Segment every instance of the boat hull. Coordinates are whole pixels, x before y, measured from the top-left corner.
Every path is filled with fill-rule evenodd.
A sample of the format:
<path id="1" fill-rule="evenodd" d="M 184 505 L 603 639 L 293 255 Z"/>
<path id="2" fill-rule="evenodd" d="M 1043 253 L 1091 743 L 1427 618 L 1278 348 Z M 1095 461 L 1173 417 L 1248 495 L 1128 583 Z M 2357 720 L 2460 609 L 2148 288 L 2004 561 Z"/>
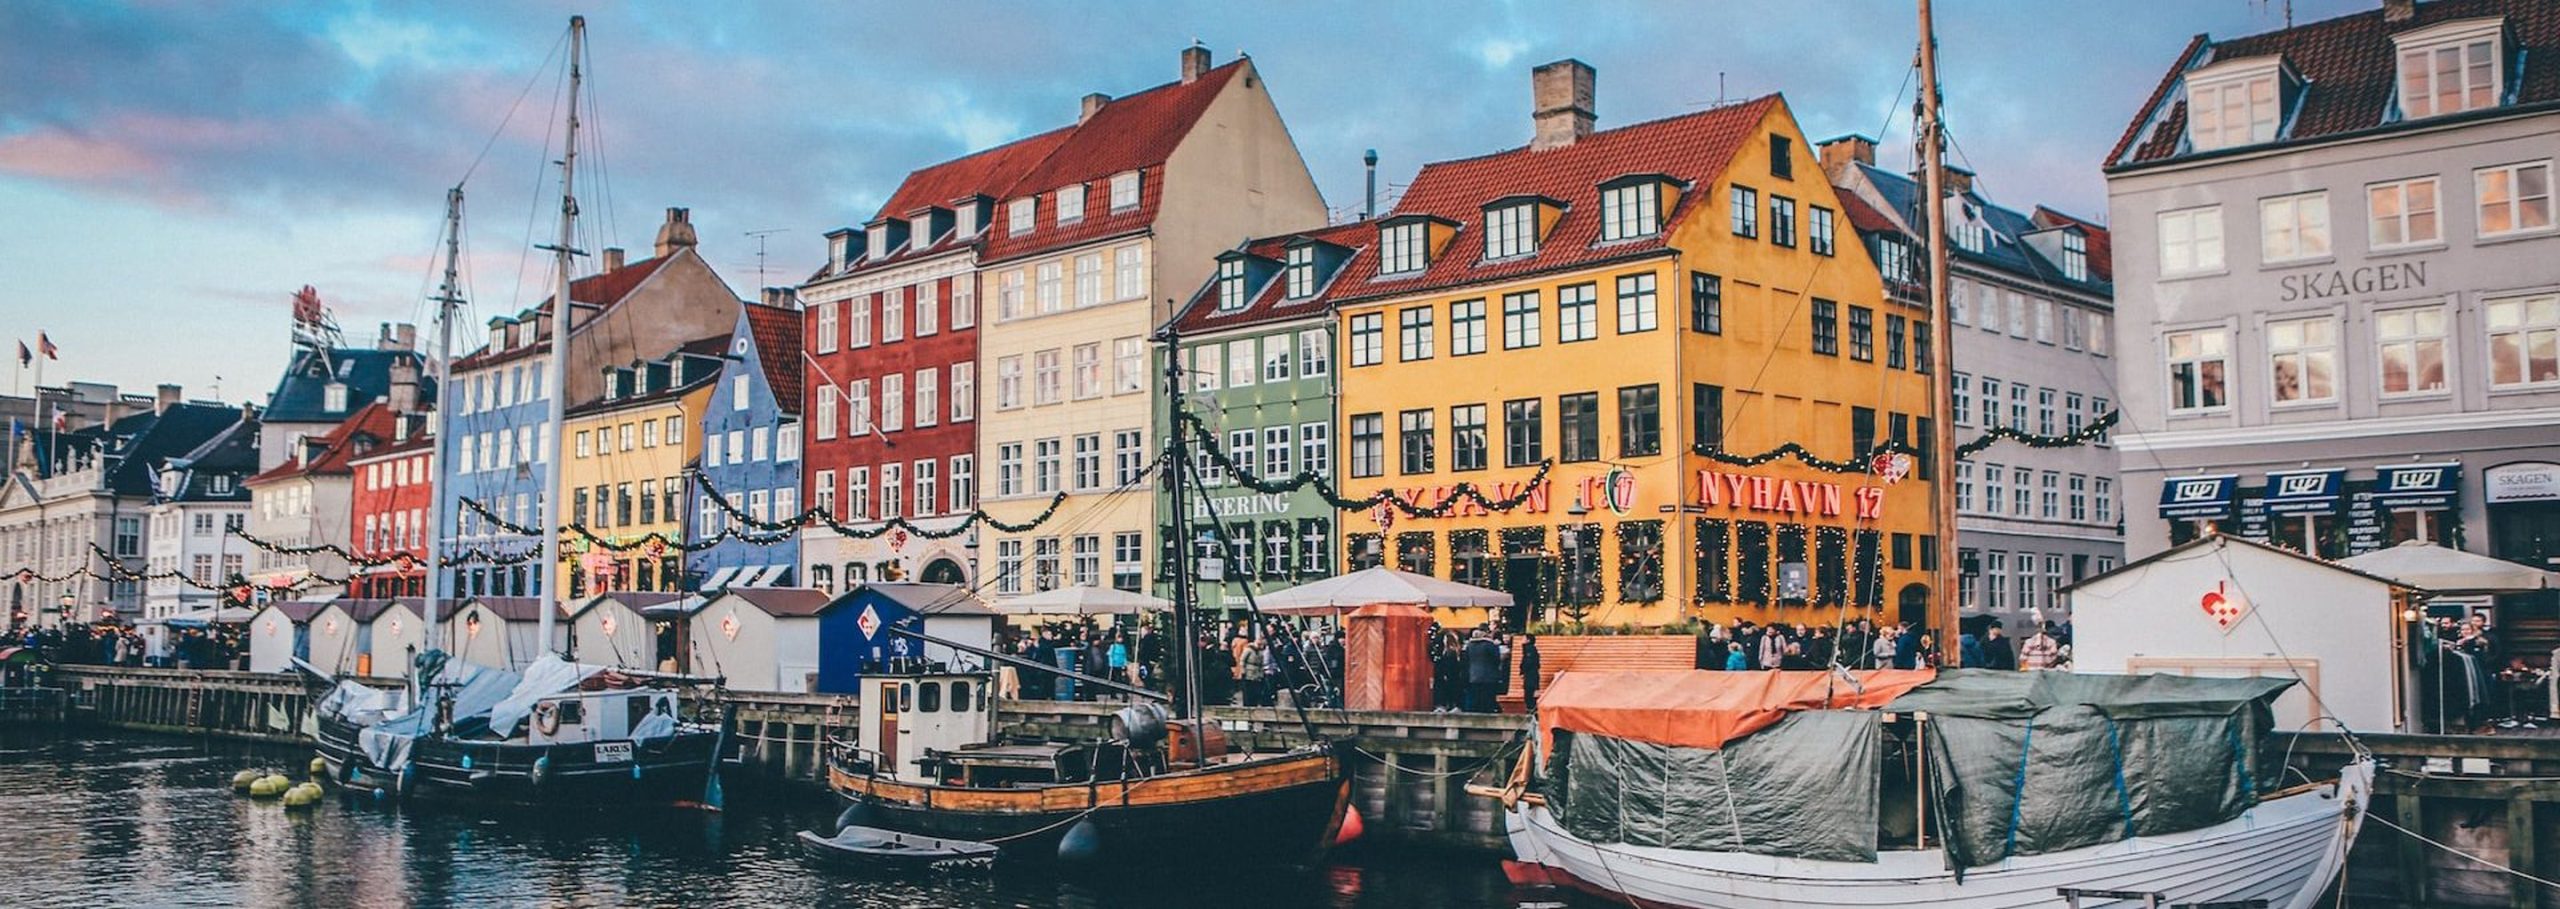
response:
<path id="1" fill-rule="evenodd" d="M 345 787 L 407 797 L 535 805 L 671 803 L 701 799 L 710 773 L 715 772 L 719 736 L 715 730 L 686 730 L 664 739 L 629 744 L 628 760 L 598 760 L 599 749 L 592 743 L 536 744 L 517 742 L 477 742 L 435 738 L 421 739 L 413 744 L 406 779 L 370 764 L 357 744 L 359 728 L 324 717 L 319 724 L 316 746 L 333 780 Z M 536 761 L 549 759 L 537 775 Z"/>
<path id="2" fill-rule="evenodd" d="M 1136 780 L 1002 789 L 983 789 L 895 782 L 833 766 L 831 785 L 841 796 L 862 806 L 867 826 L 933 837 L 993 843 L 1010 859 L 1048 860 L 1058 856 L 1060 842 L 1081 822 L 1090 820 L 1102 855 L 1115 864 L 1169 865 L 1205 861 L 1306 867 L 1319 861 L 1338 831 L 1350 792 L 1349 764 L 1329 748 L 1253 758 Z"/>
<path id="3" fill-rule="evenodd" d="M 2017 857 L 1967 870 L 1960 881 L 1946 869 L 1943 850 L 1889 851 L 1873 863 L 1831 862 L 1752 854 L 1701 852 L 1583 841 L 1567 833 L 1543 805 L 1524 799 L 1505 812 L 1509 839 L 1519 860 L 1559 882 L 1617 901 L 1661 909 L 1945 907 L 1949 909 L 2016 909 L 2065 906 L 2060 888 L 2161 894 L 2161 904 L 2261 900 L 2272 909 L 2308 909 L 2338 876 L 2363 815 L 2371 787 L 2372 765 L 2360 762 L 2344 769 L 2336 783 L 2261 803 L 2232 821 L 2194 831 L 2145 837 L 2043 855 Z"/>

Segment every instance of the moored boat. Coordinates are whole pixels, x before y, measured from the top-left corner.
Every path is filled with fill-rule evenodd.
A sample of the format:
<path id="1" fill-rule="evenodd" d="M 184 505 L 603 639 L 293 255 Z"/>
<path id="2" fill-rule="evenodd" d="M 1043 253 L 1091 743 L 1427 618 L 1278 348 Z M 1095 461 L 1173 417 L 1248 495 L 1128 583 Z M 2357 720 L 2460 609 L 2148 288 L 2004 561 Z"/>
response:
<path id="1" fill-rule="evenodd" d="M 1000 852 L 993 844 L 938 838 L 852 825 L 827 838 L 805 830 L 798 834 L 804 853 L 819 860 L 878 871 L 899 872 L 965 870 L 990 866 Z"/>

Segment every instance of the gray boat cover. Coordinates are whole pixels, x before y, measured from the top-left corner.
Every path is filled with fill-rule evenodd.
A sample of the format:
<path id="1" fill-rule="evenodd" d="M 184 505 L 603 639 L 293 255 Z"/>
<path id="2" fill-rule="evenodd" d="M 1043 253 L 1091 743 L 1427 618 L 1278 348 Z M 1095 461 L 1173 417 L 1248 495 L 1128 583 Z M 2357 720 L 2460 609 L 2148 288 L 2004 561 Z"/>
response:
<path id="1" fill-rule="evenodd" d="M 2271 726 L 2268 704 L 2291 680 L 1951 670 L 1893 700 L 1889 711 L 1927 711 L 1925 754 L 1931 772 L 1931 820 L 1951 866 L 1959 869 L 2145 835 L 2197 829 L 2230 820 L 2251 804 L 2267 781 L 2257 777 L 2259 741 Z M 1883 729 L 1872 710 L 1806 710 L 1714 749 L 1678 746 L 1586 733 L 1559 734 L 1550 758 L 1547 791 L 1566 830 L 1586 841 L 1873 862 L 1877 851 Z"/>

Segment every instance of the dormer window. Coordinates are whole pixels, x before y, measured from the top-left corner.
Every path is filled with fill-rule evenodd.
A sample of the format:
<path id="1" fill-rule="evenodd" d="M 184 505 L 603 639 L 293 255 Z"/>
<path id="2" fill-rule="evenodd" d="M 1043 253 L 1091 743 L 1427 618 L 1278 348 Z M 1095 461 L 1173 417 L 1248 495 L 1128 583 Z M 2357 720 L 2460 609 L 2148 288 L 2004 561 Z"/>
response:
<path id="1" fill-rule="evenodd" d="M 955 234 L 963 237 L 972 236 L 977 232 L 981 206 L 977 201 L 970 201 L 959 206 L 955 213 Z"/>
<path id="2" fill-rule="evenodd" d="M 1084 215 L 1086 188 L 1084 184 L 1076 184 L 1056 190 L 1055 221 L 1061 225 L 1071 224 L 1081 221 Z"/>
<path id="3" fill-rule="evenodd" d="M 885 222 L 868 226 L 869 247 L 882 255 L 886 255 L 890 250 L 890 246 L 888 242 L 889 225 Z"/>
<path id="4" fill-rule="evenodd" d="M 348 407 L 349 399 L 349 387 L 343 383 L 333 382 L 324 387 L 324 410 L 331 412 L 345 411 Z"/>
<path id="5" fill-rule="evenodd" d="M 1420 221 L 1381 226 L 1380 231 L 1381 264 L 1378 271 L 1382 274 L 1402 274 L 1420 271 L 1428 263 L 1426 224 Z"/>
<path id="6" fill-rule="evenodd" d="M 840 234 L 829 237 L 829 261 L 840 269 L 849 264 L 849 234 Z"/>
<path id="7" fill-rule="evenodd" d="M 1497 260 L 1533 254 L 1537 251 L 1537 212 L 1535 202 L 1518 202 L 1490 208 L 1485 211 L 1485 260 Z"/>
<path id="8" fill-rule="evenodd" d="M 1245 263 L 1242 258 L 1228 258 L 1220 262 L 1218 268 L 1218 311 L 1231 312 L 1241 309 L 1245 304 Z"/>
<path id="9" fill-rule="evenodd" d="M 1314 295 L 1316 287 L 1313 247 L 1304 245 L 1287 249 L 1285 257 L 1286 298 L 1291 299 L 1302 299 Z"/>
<path id="10" fill-rule="evenodd" d="M 2503 67 L 2499 66 L 2503 19 L 2487 18 L 2455 21 L 2395 36 L 2400 114 L 2406 120 L 2464 112 L 2496 106 L 2503 94 Z"/>
<path id="11" fill-rule="evenodd" d="M 1008 205 L 1008 236 L 1019 236 L 1030 233 L 1035 227 L 1036 198 L 1027 198 L 1012 200 Z"/>
<path id="12" fill-rule="evenodd" d="M 491 326 L 488 346 L 491 353 L 501 352 L 507 349 L 508 333 L 508 326 L 502 323 Z"/>
<path id="13" fill-rule="evenodd" d="M 2283 122 L 2282 83 L 2287 76 L 2281 61 L 2271 56 L 2220 62 L 2195 71 L 2187 77 L 2188 138 L 2193 151 L 2202 152 L 2274 141 Z"/>
<path id="14" fill-rule="evenodd" d="M 1112 176 L 1110 184 L 1110 210 L 1114 213 L 1129 211 L 1138 207 L 1140 200 L 1140 172 L 1131 171 Z"/>
<path id="15" fill-rule="evenodd" d="M 2090 277 L 2085 236 L 2076 230 L 2064 230 L 2060 238 L 2062 252 L 2062 270 L 2068 279 L 2076 281 L 2088 281 Z"/>
<path id="16" fill-rule="evenodd" d="M 919 248 L 930 245 L 934 236 L 931 213 L 913 217 L 910 221 L 910 243 Z"/>
<path id="17" fill-rule="evenodd" d="M 1602 241 L 1607 242 L 1649 236 L 1659 233 L 1661 207 L 1660 203 L 1662 182 L 1654 178 L 1644 178 L 1633 182 L 1604 185 L 1601 194 Z"/>

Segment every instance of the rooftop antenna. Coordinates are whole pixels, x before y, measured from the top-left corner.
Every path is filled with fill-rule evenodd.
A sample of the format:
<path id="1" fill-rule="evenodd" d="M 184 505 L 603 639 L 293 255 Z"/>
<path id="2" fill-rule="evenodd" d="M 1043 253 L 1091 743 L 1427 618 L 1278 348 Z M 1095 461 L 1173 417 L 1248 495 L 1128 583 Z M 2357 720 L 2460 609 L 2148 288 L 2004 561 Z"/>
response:
<path id="1" fill-rule="evenodd" d="M 788 228 L 777 228 L 746 231 L 743 235 L 755 238 L 758 244 L 757 261 L 758 287 L 766 286 L 767 243 L 766 238 L 774 234 L 788 232 Z"/>

